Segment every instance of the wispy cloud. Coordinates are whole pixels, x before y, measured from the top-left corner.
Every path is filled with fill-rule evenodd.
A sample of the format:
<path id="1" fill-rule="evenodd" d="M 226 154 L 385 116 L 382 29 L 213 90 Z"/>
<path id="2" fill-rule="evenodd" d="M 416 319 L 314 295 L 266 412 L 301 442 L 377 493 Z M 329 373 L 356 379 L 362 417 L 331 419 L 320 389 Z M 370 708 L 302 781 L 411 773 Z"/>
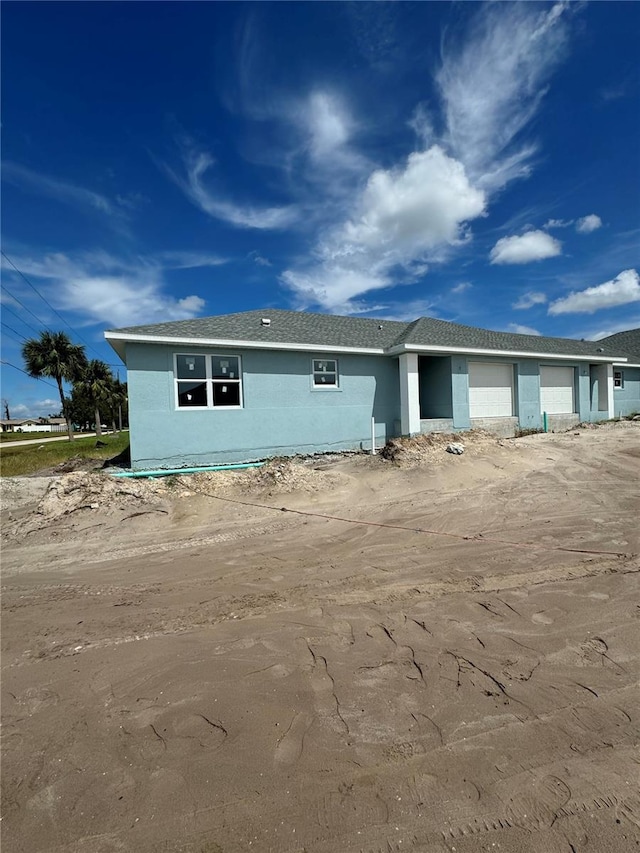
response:
<path id="1" fill-rule="evenodd" d="M 240 228 L 276 230 L 285 228 L 292 225 L 298 215 L 298 211 L 295 205 L 276 206 L 263 206 L 243 204 L 224 198 L 221 192 L 206 183 L 207 173 L 211 173 L 216 162 L 208 152 L 198 149 L 191 140 L 185 140 L 182 149 L 182 169 L 180 174 L 163 162 L 162 168 L 193 204 L 209 216 Z"/>
<path id="2" fill-rule="evenodd" d="M 40 400 L 31 397 L 27 397 L 27 402 L 15 404 L 10 406 L 10 413 L 12 418 L 19 419 L 46 417 L 50 415 L 58 413 L 60 409 L 60 400 L 51 398 Z"/>
<path id="3" fill-rule="evenodd" d="M 123 209 L 123 205 L 112 201 L 103 195 L 72 183 L 45 175 L 13 162 L 5 161 L 2 165 L 2 180 L 29 192 L 44 196 L 85 211 L 90 211 L 105 216 L 110 224 L 117 230 L 122 230 L 128 217 Z"/>
<path id="4" fill-rule="evenodd" d="M 571 219 L 566 220 L 560 219 L 552 219 L 554 218 L 548 220 L 542 227 L 546 230 L 550 230 L 569 227 L 575 222 Z"/>
<path id="5" fill-rule="evenodd" d="M 522 140 L 522 132 L 539 109 L 550 76 L 566 52 L 568 3 L 559 2 L 543 12 L 537 4 L 517 3 L 485 4 L 474 14 L 469 31 L 462 41 L 451 35 L 444 43 L 442 67 L 437 75 L 446 121 L 446 139 L 451 151 L 464 165 L 472 182 L 488 189 L 498 189 L 514 178 L 528 176 L 537 146 L 535 142 Z"/>
<path id="6" fill-rule="evenodd" d="M 516 302 L 512 304 L 512 308 L 516 310 L 526 310 L 531 308 L 536 305 L 547 303 L 547 297 L 543 292 L 530 291 L 523 294 Z"/>
<path id="7" fill-rule="evenodd" d="M 192 318 L 201 313 L 205 305 L 205 300 L 196 295 L 176 298 L 166 293 L 162 265 L 158 259 L 140 258 L 130 261 L 117 258 L 103 251 L 76 255 L 53 253 L 42 256 L 24 256 L 15 258 L 16 265 L 28 276 L 51 284 L 47 294 L 50 302 L 60 310 L 72 312 L 88 322 L 119 326 Z M 175 260 L 165 263 L 165 267 L 176 268 Z M 198 267 L 203 265 L 201 257 Z M 185 253 L 166 253 L 180 255 Z"/>
<path id="8" fill-rule="evenodd" d="M 502 238 L 497 241 L 490 254 L 491 264 L 523 264 L 538 261 L 560 255 L 562 251 L 562 244 L 543 230 L 528 231 L 522 235 Z"/>
<path id="9" fill-rule="evenodd" d="M 510 323 L 508 327 L 508 331 L 518 334 L 537 336 L 541 336 L 541 332 L 534 328 L 524 325 L 514 323 Z"/>
<path id="10" fill-rule="evenodd" d="M 457 285 L 451 288 L 451 294 L 460 294 L 467 291 L 473 287 L 472 282 L 462 282 Z"/>
<path id="11" fill-rule="evenodd" d="M 248 257 L 258 266 L 267 267 L 272 267 L 272 262 L 267 258 L 262 256 L 256 249 L 250 252 Z"/>
<path id="12" fill-rule="evenodd" d="M 167 268 L 176 269 L 188 269 L 219 266 L 227 263 L 227 259 L 210 253 L 195 251 L 164 251 L 155 256 L 160 263 Z"/>
<path id="13" fill-rule="evenodd" d="M 593 313 L 598 310 L 634 303 L 640 301 L 640 277 L 635 269 L 629 269 L 621 272 L 613 279 L 596 286 L 590 287 L 584 290 L 571 292 L 568 296 L 557 300 L 549 305 L 548 314 L 555 315 L 573 313 Z"/>
<path id="14" fill-rule="evenodd" d="M 628 314 L 623 321 L 611 323 L 603 326 L 596 327 L 596 331 L 591 331 L 581 334 L 580 337 L 591 340 L 600 340 L 611 335 L 640 327 L 640 311 L 633 314 Z"/>

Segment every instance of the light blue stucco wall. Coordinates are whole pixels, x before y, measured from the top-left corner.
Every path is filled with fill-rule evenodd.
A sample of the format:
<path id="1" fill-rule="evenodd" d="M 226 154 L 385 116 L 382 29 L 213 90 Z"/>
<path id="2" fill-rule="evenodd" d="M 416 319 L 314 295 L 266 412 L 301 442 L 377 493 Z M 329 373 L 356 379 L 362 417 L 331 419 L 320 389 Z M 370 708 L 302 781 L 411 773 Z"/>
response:
<path id="1" fill-rule="evenodd" d="M 271 456 L 362 448 L 369 449 L 371 444 L 371 416 L 376 420 L 376 442 L 380 447 L 394 432 L 394 423 L 400 418 L 400 404 L 397 359 L 374 356 L 315 354 L 316 358 L 337 358 L 339 366 L 339 389 L 313 389 L 311 363 L 314 353 L 284 352 L 257 350 L 228 350 L 229 354 L 241 355 L 244 405 L 242 409 L 176 410 L 173 367 L 174 352 L 209 353 L 221 351 L 201 348 L 128 343 L 126 356 L 131 404 L 130 425 L 132 468 L 139 469 L 199 466 L 255 460 Z"/>
<path id="2" fill-rule="evenodd" d="M 420 412 L 421 419 L 427 419 L 452 418 L 451 357 L 419 357 L 419 366 Z"/>
<path id="3" fill-rule="evenodd" d="M 614 413 L 616 417 L 620 416 L 624 416 L 640 412 L 640 368 L 634 368 L 621 366 L 613 369 L 622 371 L 623 375 L 623 388 L 614 388 Z"/>

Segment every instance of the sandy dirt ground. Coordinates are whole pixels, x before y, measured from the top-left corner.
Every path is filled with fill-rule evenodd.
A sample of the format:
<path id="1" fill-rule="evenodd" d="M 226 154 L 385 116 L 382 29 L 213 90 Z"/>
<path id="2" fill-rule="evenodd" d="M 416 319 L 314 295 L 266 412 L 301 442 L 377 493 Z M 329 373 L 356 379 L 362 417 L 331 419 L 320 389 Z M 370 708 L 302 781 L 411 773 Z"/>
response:
<path id="1" fill-rule="evenodd" d="M 262 470 L 141 482 L 82 472 L 48 480 L 4 483 L 3 516 L 2 729 L 2 849 L 11 853 L 233 853 L 250 850 L 295 853 L 516 851 L 520 853 L 622 853 L 640 850 L 639 670 L 640 630 L 640 423 L 624 423 L 502 442 L 482 434 L 466 436 L 463 456 L 449 455 L 438 438 L 396 449 L 394 461 L 362 456 L 275 463 Z"/>

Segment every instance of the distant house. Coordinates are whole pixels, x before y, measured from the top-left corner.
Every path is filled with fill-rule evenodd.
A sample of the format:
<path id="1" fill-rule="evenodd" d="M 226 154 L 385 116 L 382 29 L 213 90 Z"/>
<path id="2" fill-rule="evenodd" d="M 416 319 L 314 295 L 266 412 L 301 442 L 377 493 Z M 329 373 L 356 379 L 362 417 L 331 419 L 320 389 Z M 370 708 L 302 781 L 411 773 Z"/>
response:
<path id="1" fill-rule="evenodd" d="M 623 353 L 627 358 L 627 363 L 614 363 L 613 375 L 614 395 L 614 410 L 615 416 L 623 416 L 631 414 L 640 413 L 640 328 L 618 333 L 600 340 L 599 344 L 609 351 Z"/>
<path id="2" fill-rule="evenodd" d="M 544 413 L 550 429 L 568 428 L 577 422 L 603 420 L 614 416 L 614 367 L 626 370 L 627 358 L 614 344 L 502 333 L 422 317 L 410 323 L 268 309 L 212 317 L 111 330 L 104 335 L 128 367 L 132 466 L 138 469 L 202 466 L 255 460 L 272 456 L 371 447 L 373 418 L 376 445 L 392 436 L 483 427 L 503 436 L 514 435 L 517 429 L 542 428 Z"/>
<path id="3" fill-rule="evenodd" d="M 47 432 L 61 432 L 66 430 L 66 422 L 64 418 L 29 418 L 25 419 L 4 419 L 0 420 L 0 424 L 3 432 L 20 432 L 27 433 L 32 432 L 36 433 Z"/>

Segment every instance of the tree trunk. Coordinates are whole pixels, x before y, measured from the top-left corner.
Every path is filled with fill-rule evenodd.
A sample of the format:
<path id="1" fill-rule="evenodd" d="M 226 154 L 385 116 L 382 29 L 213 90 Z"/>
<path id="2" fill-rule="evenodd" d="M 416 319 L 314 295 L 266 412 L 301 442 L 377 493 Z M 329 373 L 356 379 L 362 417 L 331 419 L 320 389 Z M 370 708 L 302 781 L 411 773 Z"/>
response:
<path id="1" fill-rule="evenodd" d="M 101 426 L 100 413 L 98 408 L 96 405 L 95 412 L 95 431 L 97 436 L 100 437 L 102 436 L 102 430 Z"/>
<path id="2" fill-rule="evenodd" d="M 119 426 L 118 433 L 122 433 L 123 428 L 122 409 L 122 404 L 119 404 L 118 411 L 118 420 Z"/>
<path id="3" fill-rule="evenodd" d="M 74 440 L 73 424 L 69 415 L 68 410 L 67 402 L 65 398 L 62 383 L 60 377 L 56 377 L 63 415 L 66 418 L 68 435 L 70 441 Z"/>

